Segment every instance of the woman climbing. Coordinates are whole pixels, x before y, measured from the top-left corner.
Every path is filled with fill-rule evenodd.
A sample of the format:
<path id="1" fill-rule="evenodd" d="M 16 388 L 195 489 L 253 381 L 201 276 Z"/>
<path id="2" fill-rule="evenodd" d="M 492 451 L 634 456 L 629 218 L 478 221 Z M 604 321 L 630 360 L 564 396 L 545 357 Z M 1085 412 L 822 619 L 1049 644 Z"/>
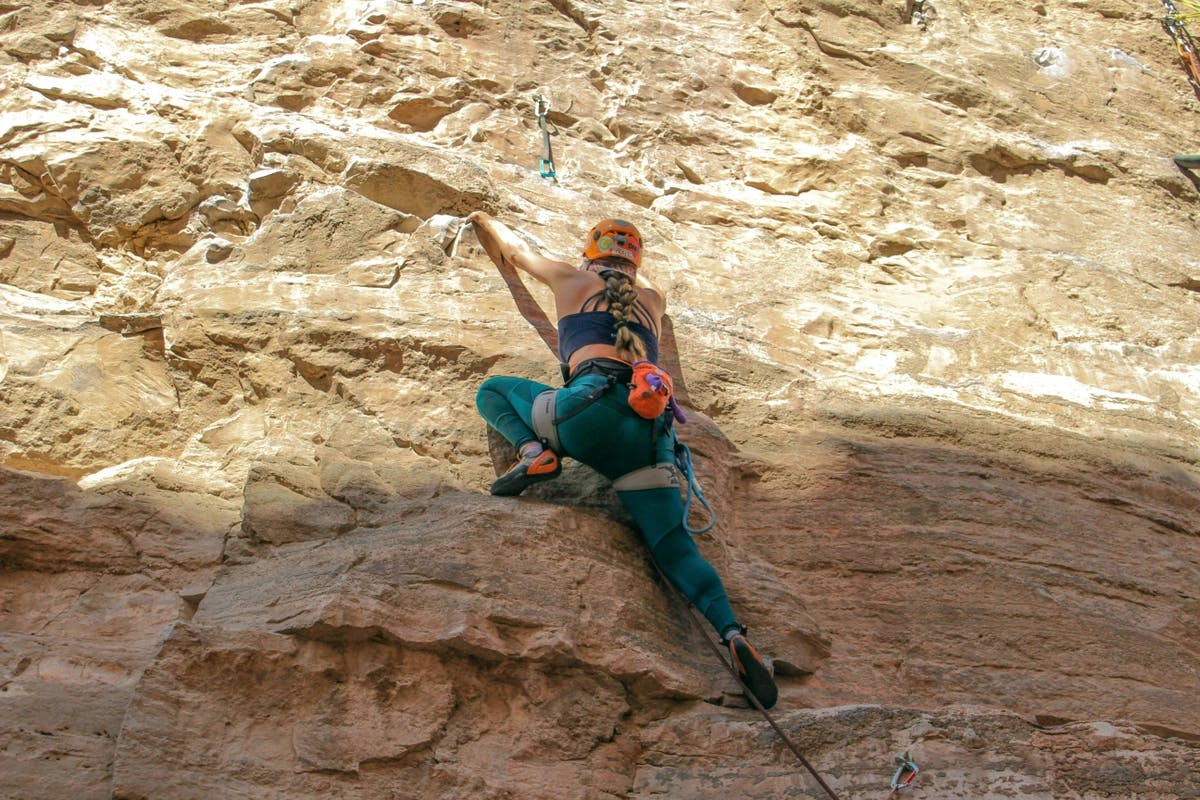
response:
<path id="1" fill-rule="evenodd" d="M 567 385 L 556 391 L 543 384 L 520 377 L 489 377 L 478 390 L 476 404 L 483 418 L 518 449 L 519 460 L 490 486 L 493 495 L 516 495 L 534 483 L 554 478 L 561 472 L 560 456 L 570 456 L 611 479 L 623 504 L 634 517 L 654 560 L 668 577 L 706 617 L 728 647 L 744 684 L 766 709 L 775 704 L 778 692 L 771 675 L 736 619 L 717 571 L 703 558 L 685 525 L 685 509 L 677 481 L 661 481 L 661 466 L 674 463 L 674 438 L 665 419 L 645 419 L 629 406 L 628 391 L 613 389 L 630 383 L 633 362 L 658 362 L 658 334 L 665 311 L 665 295 L 637 273 L 642 257 L 640 235 L 634 225 L 619 219 L 605 219 L 588 231 L 580 267 L 545 257 L 503 223 L 478 210 L 468 217 L 482 246 L 498 266 L 513 265 L 551 288 L 556 305 L 560 353 Z"/>

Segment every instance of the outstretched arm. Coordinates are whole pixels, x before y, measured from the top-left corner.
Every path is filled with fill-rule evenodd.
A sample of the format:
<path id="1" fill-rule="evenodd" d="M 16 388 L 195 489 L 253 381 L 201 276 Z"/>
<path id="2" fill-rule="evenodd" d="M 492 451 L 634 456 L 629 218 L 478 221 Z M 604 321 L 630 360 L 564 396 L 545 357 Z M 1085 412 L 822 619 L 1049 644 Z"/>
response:
<path id="1" fill-rule="evenodd" d="M 560 281 L 571 277 L 575 272 L 575 268 L 565 262 L 547 258 L 510 228 L 483 211 L 474 211 L 467 217 L 467 221 L 473 224 L 478 240 L 497 267 L 510 264 L 528 273 L 538 280 L 553 287 Z"/>

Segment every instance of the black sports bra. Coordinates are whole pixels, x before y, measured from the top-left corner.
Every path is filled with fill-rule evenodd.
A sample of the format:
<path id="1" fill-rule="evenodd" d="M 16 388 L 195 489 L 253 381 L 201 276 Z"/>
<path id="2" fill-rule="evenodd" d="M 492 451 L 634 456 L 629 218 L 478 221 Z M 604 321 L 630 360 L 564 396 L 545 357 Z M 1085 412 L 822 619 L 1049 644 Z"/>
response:
<path id="1" fill-rule="evenodd" d="M 608 311 L 591 310 L 579 312 L 565 316 L 558 321 L 559 347 L 560 360 L 564 363 L 569 363 L 573 354 L 581 348 L 590 344 L 614 344 L 617 333 L 616 318 Z M 644 342 L 647 352 L 647 360 L 657 364 L 659 353 L 659 343 L 656 331 L 639 321 L 629 321 L 626 326 Z"/>

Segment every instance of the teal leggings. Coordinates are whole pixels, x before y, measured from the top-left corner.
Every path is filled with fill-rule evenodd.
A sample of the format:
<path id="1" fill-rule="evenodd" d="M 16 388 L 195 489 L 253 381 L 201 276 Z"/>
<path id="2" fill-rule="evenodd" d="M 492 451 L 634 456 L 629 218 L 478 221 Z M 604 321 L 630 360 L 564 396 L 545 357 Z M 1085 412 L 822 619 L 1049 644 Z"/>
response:
<path id="1" fill-rule="evenodd" d="M 643 490 L 618 492 L 618 496 L 634 518 L 655 562 L 722 635 L 738 625 L 717 570 L 703 558 L 690 534 L 683 527 L 683 500 L 675 487 Z M 618 387 L 605 392 L 598 400 L 557 427 L 562 453 L 591 467 L 610 480 L 654 463 L 674 462 L 674 440 L 671 432 L 657 429 L 654 422 L 641 418 L 631 409 Z M 538 439 L 532 428 L 532 410 L 535 397 L 552 387 L 530 380 L 513 377 L 490 377 L 480 387 L 475 401 L 482 417 L 516 447 Z M 557 390 L 557 417 L 565 418 L 587 401 L 587 397 L 606 383 L 604 376 L 592 374 L 575 378 L 568 387 Z"/>

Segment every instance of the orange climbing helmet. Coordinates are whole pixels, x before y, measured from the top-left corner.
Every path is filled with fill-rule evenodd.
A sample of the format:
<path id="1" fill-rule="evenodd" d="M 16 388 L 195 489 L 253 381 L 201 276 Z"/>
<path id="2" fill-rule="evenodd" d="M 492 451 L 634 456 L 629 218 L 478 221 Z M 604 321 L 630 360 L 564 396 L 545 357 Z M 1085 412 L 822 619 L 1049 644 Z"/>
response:
<path id="1" fill-rule="evenodd" d="M 641 239 L 640 234 L 634 225 L 621 219 L 605 219 L 593 226 L 587 236 L 583 253 L 585 258 L 594 260 L 609 257 L 618 257 L 629 261 L 636 267 L 640 267 L 641 257 Z"/>

